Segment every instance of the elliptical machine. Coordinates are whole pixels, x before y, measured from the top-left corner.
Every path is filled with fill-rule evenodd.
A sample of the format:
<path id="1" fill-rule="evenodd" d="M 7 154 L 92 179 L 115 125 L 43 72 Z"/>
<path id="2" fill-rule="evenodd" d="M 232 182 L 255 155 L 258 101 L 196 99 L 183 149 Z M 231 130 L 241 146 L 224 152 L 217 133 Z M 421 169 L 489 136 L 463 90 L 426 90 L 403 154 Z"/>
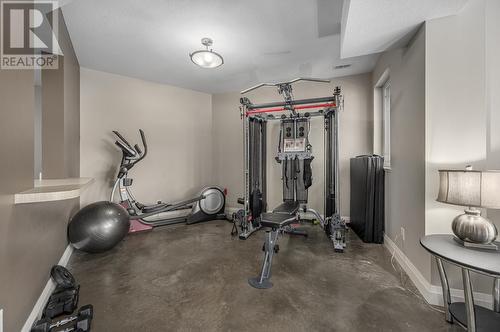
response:
<path id="1" fill-rule="evenodd" d="M 131 191 L 133 179 L 128 177 L 128 172 L 138 163 L 146 157 L 148 149 L 145 135 L 143 130 L 139 128 L 143 149 L 137 144 L 133 146 L 117 131 L 113 131 L 117 138 L 115 144 L 122 150 L 122 157 L 119 170 L 111 194 L 110 201 L 113 202 L 116 190 L 118 189 L 120 197 L 120 204 L 126 208 L 129 214 L 131 220 L 129 233 L 140 231 L 149 230 L 155 227 L 183 223 L 192 224 L 205 221 L 220 219 L 225 219 L 224 209 L 225 207 L 225 192 L 217 186 L 206 187 L 201 190 L 198 196 L 187 200 L 173 203 L 169 203 L 158 201 L 156 204 L 148 205 L 143 204 L 137 201 Z M 166 216 L 166 213 L 183 210 L 191 209 L 189 214 L 181 216 Z"/>

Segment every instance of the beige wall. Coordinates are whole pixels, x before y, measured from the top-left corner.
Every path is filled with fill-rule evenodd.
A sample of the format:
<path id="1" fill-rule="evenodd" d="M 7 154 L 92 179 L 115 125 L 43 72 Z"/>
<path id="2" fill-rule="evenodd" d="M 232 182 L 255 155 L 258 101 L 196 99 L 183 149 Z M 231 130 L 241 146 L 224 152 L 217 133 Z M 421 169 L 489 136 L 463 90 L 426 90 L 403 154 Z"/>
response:
<path id="1" fill-rule="evenodd" d="M 425 234 L 442 233 L 451 233 L 451 222 L 456 215 L 462 213 L 463 208 L 442 204 L 435 201 L 438 188 L 438 168 L 462 168 L 469 164 L 479 169 L 500 169 L 500 139 L 498 134 L 499 102 L 496 92 L 500 84 L 498 58 L 500 51 L 497 41 L 500 30 L 497 18 L 500 12 L 498 3 L 490 0 L 470 0 L 458 15 L 429 21 L 421 29 L 408 48 L 386 52 L 381 56 L 373 73 L 373 84 L 377 82 L 388 67 L 391 83 L 391 136 L 392 170 L 386 174 L 386 234 L 394 240 L 398 236 L 396 243 L 427 280 L 438 286 L 439 280 L 435 266 L 430 256 L 419 246 L 419 238 Z M 487 293 L 491 292 L 491 280 L 474 275 L 473 280 L 476 291 Z M 447 265 L 451 287 L 462 288 L 461 277 L 458 269 Z M 495 211 L 487 211 L 496 224 L 500 226 L 500 214 Z M 400 234 L 400 227 L 405 227 L 406 240 L 402 241 Z"/>
<path id="2" fill-rule="evenodd" d="M 149 150 L 148 156 L 129 173 L 134 180 L 133 192 L 140 201 L 153 203 L 158 200 L 173 201 L 186 198 L 212 182 L 212 123 L 211 96 L 207 94 L 107 73 L 81 68 L 81 161 L 80 168 L 82 177 L 92 177 L 97 180 L 86 192 L 82 199 L 84 205 L 90 202 L 109 199 L 112 182 L 116 176 L 122 152 L 114 144 L 115 138 L 111 131 L 118 130 L 133 144 L 140 143 L 138 129 L 142 128 L 147 136 Z"/>
<path id="3" fill-rule="evenodd" d="M 500 170 L 500 59 L 500 43 L 497 42 L 500 35 L 500 19 L 497 18 L 500 16 L 500 1 L 488 0 L 486 10 L 486 37 L 485 41 L 486 45 L 486 53 L 485 57 L 486 63 L 486 103 L 488 128 L 487 143 L 487 153 L 486 168 Z M 488 210 L 488 216 L 496 222 L 496 226 L 500 228 L 500 210 Z"/>
<path id="4" fill-rule="evenodd" d="M 500 112 L 499 92 L 500 82 L 500 48 L 498 43 L 500 7 L 497 0 L 470 0 L 458 15 L 429 21 L 427 25 L 426 84 L 427 103 L 426 108 L 427 119 L 426 158 L 426 233 L 451 233 L 451 223 L 454 217 L 463 212 L 462 208 L 435 202 L 438 185 L 437 170 L 441 168 L 462 168 L 469 164 L 478 169 L 500 169 L 500 138 L 499 134 Z M 486 293 L 491 293 L 491 279 L 474 275 L 474 290 Z M 461 288 L 461 276 L 458 270 L 450 266 L 448 275 L 451 280 L 452 287 Z M 492 210 L 485 211 L 496 225 L 500 227 L 500 212 Z M 433 263 L 432 283 L 439 284 L 439 280 Z"/>
<path id="5" fill-rule="evenodd" d="M 2 156 L 0 162 L 0 308 L 4 310 L 4 331 L 20 331 L 27 318 L 48 280 L 51 266 L 58 262 L 67 245 L 66 234 L 66 226 L 70 216 L 78 209 L 78 199 L 48 203 L 13 205 L 14 194 L 33 187 L 34 159 L 34 74 L 32 70 L 0 70 L 0 149 Z M 78 127 L 70 133 L 72 137 L 71 142 L 75 142 L 80 134 Z M 71 57 L 71 52 L 62 44 L 63 52 Z M 79 155 L 79 145 L 69 145 Z M 72 111 L 78 114 L 78 107 Z M 79 80 L 78 76 L 70 79 Z M 75 91 L 75 99 L 79 92 Z M 76 57 L 73 61 L 77 63 Z"/>
<path id="6" fill-rule="evenodd" d="M 498 37 L 500 30 L 498 20 L 500 5 L 495 0 L 470 0 L 458 15 L 427 21 L 407 48 L 383 53 L 380 58 L 373 73 L 374 85 L 388 67 L 391 83 L 391 135 L 392 169 L 386 176 L 386 234 L 394 240 L 398 236 L 396 244 L 419 270 L 425 278 L 435 285 L 439 285 L 439 280 L 434 263 L 429 254 L 419 247 L 419 238 L 425 234 L 442 233 L 451 233 L 451 220 L 464 209 L 435 202 L 438 188 L 438 168 L 462 168 L 471 163 L 476 168 L 500 169 L 500 136 L 498 132 L 500 120 L 498 89 L 500 85 L 500 74 Z M 486 293 L 491 293 L 491 279 L 473 274 L 474 290 Z M 452 266 L 447 266 L 450 283 L 453 288 L 462 288 L 460 272 Z M 500 225 L 500 214 L 496 211 L 486 211 L 496 224 Z M 400 227 L 405 227 L 405 241 L 401 240 Z M 375 123 L 375 132 L 380 133 L 380 127 Z"/>
<path id="7" fill-rule="evenodd" d="M 332 79 L 332 84 L 302 83 L 294 85 L 294 98 L 299 99 L 331 95 L 335 86 L 341 85 L 345 100 L 345 107 L 340 117 L 341 191 L 341 211 L 343 215 L 349 215 L 350 176 L 349 163 L 350 158 L 357 155 L 371 153 L 372 149 L 372 126 L 371 105 L 372 95 L 370 74 L 359 75 Z M 233 93 L 215 94 L 212 99 L 213 119 L 213 131 L 215 183 L 228 188 L 229 192 L 227 206 L 235 208 L 240 207 L 236 202 L 237 197 L 241 197 L 243 193 L 243 157 L 242 124 L 238 110 L 240 93 Z M 323 126 L 321 118 L 311 120 L 312 131 L 310 137 L 315 158 L 312 163 L 313 171 L 313 184 L 309 190 L 309 206 L 323 212 Z M 268 134 L 268 202 L 270 210 L 282 201 L 281 171 L 279 166 L 274 160 L 278 136 L 278 129 L 277 124 L 270 123 Z M 263 88 L 248 94 L 248 98 L 255 103 L 267 102 L 281 99 L 274 88 Z"/>
<path id="8" fill-rule="evenodd" d="M 386 172 L 386 227 L 385 232 L 398 246 L 419 270 L 425 276 L 430 280 L 430 267 L 429 258 L 419 243 L 419 238 L 425 234 L 425 96 L 425 27 L 422 27 L 406 48 L 393 50 L 382 54 L 373 72 L 373 88 L 388 69 L 391 86 L 391 169 Z M 405 228 L 405 241 L 402 240 L 401 227 Z M 377 122 L 382 121 L 379 116 Z"/>
<path id="9" fill-rule="evenodd" d="M 69 35 L 67 29 L 60 29 L 62 35 L 60 38 L 62 45 L 61 47 L 65 50 L 64 55 L 64 145 L 64 177 L 79 177 L 80 171 L 80 152 L 78 148 L 80 144 L 80 67 Z"/>
<path id="10" fill-rule="evenodd" d="M 59 36 L 58 40 L 63 51 L 64 55 L 59 57 L 59 66 L 57 70 L 42 70 L 42 144 L 42 178 L 56 178 L 79 177 L 80 155 L 79 150 L 74 148 L 79 145 L 79 121 L 80 93 L 79 64 L 63 19 L 59 21 Z"/>
<path id="11" fill-rule="evenodd" d="M 42 85 L 41 89 L 42 113 L 41 125 L 42 151 L 41 157 L 42 165 L 42 178 L 62 178 L 65 172 L 64 159 L 64 63 L 64 56 L 58 56 L 59 60 L 59 64 L 58 69 L 50 69 L 42 70 Z"/>
<path id="12" fill-rule="evenodd" d="M 59 20 L 59 42 L 65 56 L 59 56 L 59 68 L 55 70 L 42 70 L 42 79 L 41 96 L 43 108 L 42 117 L 42 177 L 48 179 L 53 179 L 69 177 L 78 177 L 80 170 L 80 151 L 74 147 L 80 145 L 80 136 L 75 134 L 80 130 L 80 67 L 69 36 L 64 24 L 64 20 Z"/>
<path id="13" fill-rule="evenodd" d="M 464 209 L 436 202 L 439 179 L 437 170 L 441 168 L 464 168 L 468 163 L 479 169 L 485 167 L 486 153 L 486 137 L 487 129 L 485 101 L 485 45 L 484 0 L 472 0 L 467 3 L 462 12 L 455 16 L 429 21 L 427 25 L 427 52 L 426 56 L 427 66 L 426 70 L 427 74 L 426 88 L 427 98 L 426 179 L 426 234 L 439 233 L 450 233 L 452 219 Z"/>

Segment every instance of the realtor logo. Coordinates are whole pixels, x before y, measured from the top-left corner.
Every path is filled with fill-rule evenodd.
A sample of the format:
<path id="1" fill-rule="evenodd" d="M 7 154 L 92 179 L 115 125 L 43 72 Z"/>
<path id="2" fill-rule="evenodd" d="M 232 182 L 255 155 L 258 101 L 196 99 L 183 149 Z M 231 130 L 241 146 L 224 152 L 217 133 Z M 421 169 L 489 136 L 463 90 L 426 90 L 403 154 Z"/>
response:
<path id="1" fill-rule="evenodd" d="M 58 30 L 58 6 L 56 1 L 43 1 L 7 0 L 1 2 L 1 40 L 0 69 L 32 69 L 36 68 L 47 69 L 58 69 L 58 55 L 63 55 L 57 40 Z"/>

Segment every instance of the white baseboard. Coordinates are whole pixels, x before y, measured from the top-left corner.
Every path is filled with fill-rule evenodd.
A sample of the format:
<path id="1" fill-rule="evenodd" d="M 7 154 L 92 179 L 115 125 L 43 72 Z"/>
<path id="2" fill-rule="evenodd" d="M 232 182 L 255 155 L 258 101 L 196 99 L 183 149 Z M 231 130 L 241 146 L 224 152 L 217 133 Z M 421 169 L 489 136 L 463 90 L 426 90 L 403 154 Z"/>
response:
<path id="1" fill-rule="evenodd" d="M 50 277 L 40 296 L 36 302 L 33 308 L 24 325 L 21 330 L 21 332 L 29 332 L 35 321 L 40 318 L 44 307 L 53 291 L 55 290 L 55 284 Z M 66 266 L 73 252 L 73 247 L 70 245 L 68 245 L 65 250 L 57 265 Z"/>
<path id="2" fill-rule="evenodd" d="M 394 254 L 396 260 L 425 299 L 429 304 L 443 306 L 443 299 L 441 286 L 432 285 L 420 272 L 407 257 L 385 233 L 384 235 L 384 244 L 389 251 Z M 492 307 L 493 300 L 491 294 L 489 294 L 474 292 L 474 302 L 479 305 L 491 309 Z M 463 290 L 450 288 L 450 294 L 453 302 L 464 302 L 464 295 Z"/>

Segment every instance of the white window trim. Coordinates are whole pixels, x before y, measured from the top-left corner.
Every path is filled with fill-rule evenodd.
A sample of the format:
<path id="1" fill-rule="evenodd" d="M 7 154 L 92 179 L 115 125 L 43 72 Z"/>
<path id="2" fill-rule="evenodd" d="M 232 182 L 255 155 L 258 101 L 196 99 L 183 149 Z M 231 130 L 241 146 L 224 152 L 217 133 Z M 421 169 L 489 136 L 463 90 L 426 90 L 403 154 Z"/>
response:
<path id="1" fill-rule="evenodd" d="M 391 113 L 390 106 L 391 108 L 390 97 L 390 68 L 386 68 L 380 75 L 374 87 L 373 93 L 373 107 L 374 105 L 373 114 L 373 153 L 384 157 L 384 167 L 387 171 L 391 171 L 391 159 L 390 121 Z M 389 89 L 389 96 L 384 97 L 384 87 Z M 385 137 L 387 128 L 387 138 Z M 386 145 L 388 151 L 386 151 Z"/>
<path id="2" fill-rule="evenodd" d="M 390 127 L 391 121 L 391 88 L 390 79 L 386 79 L 388 80 L 383 84 L 382 89 L 382 136 L 382 143 L 384 162 L 384 168 L 390 170 L 391 168 L 391 131 Z"/>

